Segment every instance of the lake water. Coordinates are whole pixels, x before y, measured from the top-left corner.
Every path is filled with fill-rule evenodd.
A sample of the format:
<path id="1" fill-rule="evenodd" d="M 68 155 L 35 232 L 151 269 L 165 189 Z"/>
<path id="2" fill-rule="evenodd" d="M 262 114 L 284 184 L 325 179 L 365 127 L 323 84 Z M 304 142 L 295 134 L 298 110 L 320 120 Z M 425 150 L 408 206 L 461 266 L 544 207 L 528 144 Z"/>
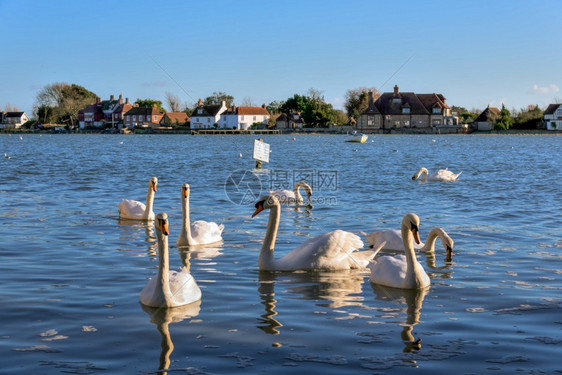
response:
<path id="1" fill-rule="evenodd" d="M 198 374 L 277 374 L 298 373 L 353 374 L 409 373 L 518 374 L 561 373 L 562 315 L 562 204 L 560 162 L 562 136 L 551 135 L 372 135 L 365 144 L 346 143 L 341 135 L 284 135 L 261 136 L 271 147 L 270 162 L 257 171 L 251 156 L 253 136 L 125 135 L 0 135 L 0 151 L 12 157 L 0 159 L 0 294 L 2 323 L 0 327 L 0 374 L 152 374 L 165 366 L 175 373 Z M 443 246 L 437 241 L 435 256 L 419 253 L 418 258 L 432 279 L 429 290 L 409 291 L 372 286 L 366 271 L 326 272 L 259 273 L 258 257 L 267 222 L 267 211 L 251 219 L 254 206 L 245 202 L 273 187 L 289 187 L 301 177 L 312 182 L 314 207 L 283 207 L 275 253 L 278 258 L 308 238 L 337 228 L 355 232 L 399 228 L 402 215 L 412 211 L 420 216 L 422 241 L 432 227 L 442 226 L 455 241 L 453 262 L 445 263 Z M 202 302 L 182 309 L 144 310 L 139 301 L 140 290 L 157 271 L 157 248 L 153 225 L 119 221 L 117 207 L 122 198 L 144 201 L 150 176 L 160 179 L 155 199 L 155 212 L 166 212 L 170 219 L 170 264 L 175 268 L 187 263 L 202 291 Z M 181 223 L 180 188 L 186 182 L 191 185 L 191 218 L 225 223 L 222 246 L 188 252 L 175 246 Z M 444 183 L 411 181 L 411 177 L 421 166 L 463 171 L 457 182 Z"/>

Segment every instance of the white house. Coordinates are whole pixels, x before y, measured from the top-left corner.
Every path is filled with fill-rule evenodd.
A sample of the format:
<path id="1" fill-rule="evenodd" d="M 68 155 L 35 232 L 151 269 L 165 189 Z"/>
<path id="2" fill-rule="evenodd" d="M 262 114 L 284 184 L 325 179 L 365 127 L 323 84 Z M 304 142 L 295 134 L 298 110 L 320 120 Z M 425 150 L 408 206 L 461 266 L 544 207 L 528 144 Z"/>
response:
<path id="1" fill-rule="evenodd" d="M 233 107 L 222 113 L 221 116 L 219 126 L 225 129 L 248 130 L 253 123 L 259 123 L 267 126 L 270 115 L 264 104 L 260 107 L 254 107 L 246 106 L 236 107 L 234 104 Z"/>
<path id="2" fill-rule="evenodd" d="M 545 125 L 547 130 L 562 130 L 562 104 L 550 104 L 547 108 L 544 113 L 544 119 Z"/>
<path id="3" fill-rule="evenodd" d="M 211 129 L 215 127 L 214 125 L 218 123 L 220 127 L 220 120 L 221 114 L 225 112 L 227 109 L 224 99 L 220 105 L 203 105 L 202 99 L 199 99 L 198 106 L 193 112 L 191 116 L 191 129 Z"/>
<path id="4" fill-rule="evenodd" d="M 28 121 L 31 120 L 25 112 L 0 112 L 1 117 L 0 120 L 0 128 L 12 128 L 16 129 L 19 128 Z"/>

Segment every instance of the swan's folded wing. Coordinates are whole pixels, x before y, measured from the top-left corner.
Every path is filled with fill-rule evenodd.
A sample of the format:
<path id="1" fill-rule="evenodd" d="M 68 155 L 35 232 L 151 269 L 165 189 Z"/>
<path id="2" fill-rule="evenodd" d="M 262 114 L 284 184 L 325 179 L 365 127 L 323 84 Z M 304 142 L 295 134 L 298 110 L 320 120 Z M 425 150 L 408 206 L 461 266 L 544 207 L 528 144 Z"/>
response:
<path id="1" fill-rule="evenodd" d="M 298 246 L 285 256 L 278 261 L 285 265 L 290 265 L 294 269 L 341 269 L 358 268 L 356 261 L 349 255 L 355 250 L 363 247 L 363 242 L 360 237 L 350 232 L 339 230 L 326 233 L 310 239 Z"/>
<path id="2" fill-rule="evenodd" d="M 294 192 L 290 190 L 283 189 L 281 190 L 270 191 L 269 193 L 274 196 L 279 200 L 279 202 L 283 202 L 293 201 L 295 200 L 295 196 Z"/>
<path id="3" fill-rule="evenodd" d="M 142 217 L 145 211 L 146 207 L 144 203 L 138 201 L 132 200 L 123 199 L 118 207 L 120 216 L 127 218 L 133 218 Z"/>
<path id="4" fill-rule="evenodd" d="M 382 231 L 376 231 L 365 235 L 366 240 L 371 246 L 375 248 L 379 246 L 384 242 L 387 242 L 382 249 L 391 250 L 403 250 L 403 244 L 400 230 L 386 230 Z"/>
<path id="5" fill-rule="evenodd" d="M 191 223 L 191 234 L 193 239 L 199 244 L 208 244 L 218 242 L 222 240 L 222 232 L 224 228 L 224 224 L 218 225 L 214 222 L 207 222 L 202 220 L 198 220 Z"/>
<path id="6" fill-rule="evenodd" d="M 201 297 L 201 291 L 192 275 L 188 272 L 186 268 L 182 267 L 177 271 L 170 271 L 170 291 L 173 299 L 172 304 L 174 306 L 179 306 L 191 303 L 200 299 Z"/>

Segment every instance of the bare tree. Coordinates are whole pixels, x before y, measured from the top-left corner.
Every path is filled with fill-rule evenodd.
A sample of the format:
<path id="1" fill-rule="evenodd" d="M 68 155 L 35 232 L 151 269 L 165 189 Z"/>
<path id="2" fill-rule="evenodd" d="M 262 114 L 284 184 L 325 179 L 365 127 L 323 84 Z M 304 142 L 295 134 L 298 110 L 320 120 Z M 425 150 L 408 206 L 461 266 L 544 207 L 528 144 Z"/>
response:
<path id="1" fill-rule="evenodd" d="M 244 97 L 241 103 L 241 106 L 254 106 L 253 102 L 251 97 L 247 96 L 245 97 Z"/>
<path id="2" fill-rule="evenodd" d="M 166 92 L 166 103 L 168 106 L 171 112 L 180 112 L 181 108 L 181 102 L 180 98 L 176 95 L 171 93 L 172 92 Z"/>

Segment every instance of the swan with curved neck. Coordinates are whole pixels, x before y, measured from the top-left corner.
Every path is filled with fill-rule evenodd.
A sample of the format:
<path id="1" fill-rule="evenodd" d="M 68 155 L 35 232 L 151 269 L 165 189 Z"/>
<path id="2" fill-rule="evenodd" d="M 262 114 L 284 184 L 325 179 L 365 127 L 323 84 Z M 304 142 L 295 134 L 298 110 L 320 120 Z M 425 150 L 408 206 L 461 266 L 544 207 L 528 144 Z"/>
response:
<path id="1" fill-rule="evenodd" d="M 208 222 L 201 220 L 190 222 L 190 215 L 189 202 L 190 188 L 189 184 L 183 184 L 181 190 L 182 214 L 182 229 L 177 241 L 177 246 L 190 246 L 216 243 L 222 241 L 222 233 L 224 229 L 224 224 L 217 225 L 215 222 Z"/>
<path id="2" fill-rule="evenodd" d="M 448 168 L 444 169 L 440 169 L 436 172 L 430 174 L 426 167 L 422 167 L 412 176 L 412 180 L 415 180 L 419 178 L 423 181 L 455 181 L 461 175 L 462 171 L 457 174 L 453 172 L 448 170 Z"/>
<path id="3" fill-rule="evenodd" d="M 312 189 L 305 181 L 300 181 L 295 184 L 293 191 L 285 189 L 280 190 L 270 191 L 269 194 L 276 196 L 280 203 L 297 204 L 301 204 L 305 201 L 300 193 L 300 188 L 303 188 L 307 196 L 309 204 L 311 203 Z"/>
<path id="4" fill-rule="evenodd" d="M 256 209 L 252 216 L 253 218 L 260 212 L 266 209 L 270 210 L 266 233 L 259 257 L 259 269 L 266 271 L 322 270 L 337 270 L 357 268 L 365 268 L 378 250 L 355 251 L 363 246 L 363 242 L 358 236 L 350 232 L 339 230 L 332 231 L 310 239 L 301 244 L 283 257 L 278 259 L 274 258 L 274 250 L 280 218 L 281 209 L 279 201 L 273 194 L 261 198 L 255 205 Z"/>
<path id="5" fill-rule="evenodd" d="M 413 213 L 409 213 L 402 218 L 401 231 L 405 255 L 389 256 L 380 256 L 369 265 L 371 272 L 370 281 L 374 283 L 396 288 L 409 289 L 421 289 L 430 285 L 430 280 L 422 265 L 417 260 L 414 249 L 414 241 L 419 244 L 419 217 Z"/>
<path id="6" fill-rule="evenodd" d="M 139 201 L 123 199 L 120 203 L 118 207 L 120 217 L 124 219 L 141 220 L 146 220 L 153 221 L 155 216 L 153 210 L 154 195 L 157 190 L 158 179 L 156 177 L 152 177 L 149 181 L 148 189 L 146 199 L 146 205 Z"/>
<path id="7" fill-rule="evenodd" d="M 159 213 L 155 219 L 155 223 L 158 245 L 159 264 L 157 276 L 149 280 L 143 289 L 140 296 L 140 302 L 146 306 L 159 307 L 170 307 L 186 305 L 201 299 L 201 291 L 193 277 L 184 266 L 177 271 L 171 271 L 169 268 L 168 231 L 168 216 L 164 213 Z"/>
<path id="8" fill-rule="evenodd" d="M 376 231 L 368 234 L 361 232 L 371 247 L 378 247 L 382 242 L 386 242 L 386 245 L 381 250 L 394 250 L 403 251 L 404 249 L 402 235 L 400 230 L 386 230 L 384 231 Z M 448 259 L 452 258 L 453 254 L 454 241 L 443 228 L 435 227 L 429 233 L 425 243 L 414 244 L 414 249 L 419 251 L 430 252 L 434 252 L 437 238 L 440 238 L 444 248 L 446 250 Z"/>

